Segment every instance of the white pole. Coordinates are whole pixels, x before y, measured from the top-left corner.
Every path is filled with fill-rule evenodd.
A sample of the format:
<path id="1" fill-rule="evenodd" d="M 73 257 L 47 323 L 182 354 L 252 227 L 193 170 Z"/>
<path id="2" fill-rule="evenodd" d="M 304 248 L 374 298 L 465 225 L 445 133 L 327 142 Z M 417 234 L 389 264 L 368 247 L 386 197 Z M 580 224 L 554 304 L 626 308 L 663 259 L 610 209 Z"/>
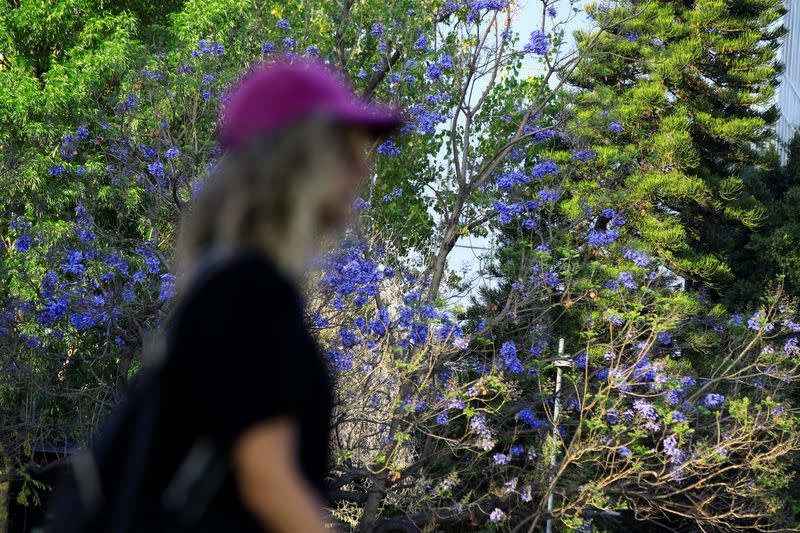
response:
<path id="1" fill-rule="evenodd" d="M 558 357 L 556 367 L 557 368 L 553 417 L 553 448 L 550 461 L 551 471 L 551 485 L 555 475 L 554 472 L 557 460 L 558 424 L 558 420 L 560 412 L 560 395 L 562 379 L 562 365 L 564 353 L 564 339 L 560 337 L 558 347 Z M 552 513 L 554 505 L 554 494 L 552 491 L 548 498 L 548 518 L 546 524 L 546 533 L 552 533 Z"/>

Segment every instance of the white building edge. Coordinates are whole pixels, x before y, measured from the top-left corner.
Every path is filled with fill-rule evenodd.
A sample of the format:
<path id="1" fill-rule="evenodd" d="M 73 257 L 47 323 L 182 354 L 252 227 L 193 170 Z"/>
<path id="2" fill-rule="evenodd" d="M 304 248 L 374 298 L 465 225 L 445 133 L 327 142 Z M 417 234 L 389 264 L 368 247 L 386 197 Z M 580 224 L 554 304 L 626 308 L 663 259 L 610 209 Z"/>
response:
<path id="1" fill-rule="evenodd" d="M 785 67 L 778 95 L 778 105 L 780 109 L 780 115 L 776 127 L 777 135 L 781 144 L 781 164 L 785 164 L 787 157 L 785 146 L 792 138 L 794 134 L 800 127 L 800 0 L 783 0 L 788 12 L 784 17 L 783 23 L 789 31 L 785 37 L 781 49 L 781 57 Z"/>

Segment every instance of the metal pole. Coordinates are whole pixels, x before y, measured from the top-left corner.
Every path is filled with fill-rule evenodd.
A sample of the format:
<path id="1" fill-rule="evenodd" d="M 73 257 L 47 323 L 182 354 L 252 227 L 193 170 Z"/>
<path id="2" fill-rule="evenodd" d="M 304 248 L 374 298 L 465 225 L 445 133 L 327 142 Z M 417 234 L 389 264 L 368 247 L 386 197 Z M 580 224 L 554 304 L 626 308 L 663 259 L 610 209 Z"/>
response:
<path id="1" fill-rule="evenodd" d="M 553 448 L 550 459 L 551 473 L 551 485 L 555 475 L 554 472 L 557 461 L 557 448 L 556 443 L 558 440 L 558 420 L 560 413 L 560 395 L 562 379 L 562 368 L 564 356 L 564 339 L 560 337 L 558 347 L 558 357 L 556 363 L 556 367 L 557 371 L 556 375 L 555 396 L 553 416 Z M 548 498 L 548 518 L 546 524 L 546 533 L 552 533 L 552 513 L 554 505 L 554 494 L 552 491 Z"/>

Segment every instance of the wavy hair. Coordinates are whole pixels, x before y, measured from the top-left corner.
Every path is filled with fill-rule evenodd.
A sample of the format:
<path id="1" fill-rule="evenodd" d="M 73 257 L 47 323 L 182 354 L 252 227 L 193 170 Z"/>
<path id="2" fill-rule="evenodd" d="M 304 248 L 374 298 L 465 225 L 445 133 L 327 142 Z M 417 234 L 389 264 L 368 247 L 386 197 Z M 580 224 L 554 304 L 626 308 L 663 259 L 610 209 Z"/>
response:
<path id="1" fill-rule="evenodd" d="M 193 278 L 199 262 L 204 255 L 225 254 L 240 245 L 254 246 L 263 250 L 294 278 L 303 272 L 310 247 L 319 240 L 318 206 L 331 191 L 333 173 L 341 162 L 341 132 L 339 124 L 323 116 L 315 116 L 291 124 L 273 134 L 255 139 L 236 153 L 227 153 L 206 179 L 192 207 L 184 216 L 181 222 L 175 250 L 175 271 L 183 273 L 178 282 L 177 291 L 179 299 Z"/>

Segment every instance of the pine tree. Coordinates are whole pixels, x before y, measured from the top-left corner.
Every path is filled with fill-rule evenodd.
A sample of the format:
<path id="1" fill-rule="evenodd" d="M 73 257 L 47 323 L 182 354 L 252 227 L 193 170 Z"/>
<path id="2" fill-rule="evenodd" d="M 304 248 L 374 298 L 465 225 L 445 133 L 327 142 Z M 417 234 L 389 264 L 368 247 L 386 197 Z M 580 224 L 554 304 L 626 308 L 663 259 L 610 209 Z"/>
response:
<path id="1" fill-rule="evenodd" d="M 731 266 L 738 282 L 726 296 L 732 308 L 754 303 L 781 275 L 784 292 L 793 298 L 800 298 L 800 135 L 796 135 L 789 146 L 789 156 L 787 164 L 774 170 L 753 172 L 746 181 L 749 190 L 766 208 L 767 218 L 756 230 L 739 236 L 731 254 Z M 776 168 L 778 156 L 773 153 Z"/>
<path id="2" fill-rule="evenodd" d="M 773 101 L 781 70 L 776 51 L 786 30 L 776 22 L 785 11 L 780 0 L 719 0 L 687 2 L 660 0 L 637 6 L 640 13 L 602 37 L 600 46 L 588 53 L 573 82 L 582 91 L 577 110 L 576 131 L 581 139 L 589 139 L 598 154 L 598 166 L 617 166 L 612 175 L 593 174 L 591 168 L 578 180 L 595 182 L 585 191 L 600 201 L 607 196 L 629 206 L 628 229 L 647 250 L 664 259 L 693 286 L 705 286 L 723 293 L 733 280 L 729 256 L 738 235 L 757 227 L 765 220 L 765 210 L 747 190 L 742 177 L 747 170 L 769 165 L 762 148 L 773 139 L 777 111 Z M 596 5 L 592 14 L 599 18 L 609 15 Z M 592 36 L 578 32 L 578 43 L 587 43 Z"/>

